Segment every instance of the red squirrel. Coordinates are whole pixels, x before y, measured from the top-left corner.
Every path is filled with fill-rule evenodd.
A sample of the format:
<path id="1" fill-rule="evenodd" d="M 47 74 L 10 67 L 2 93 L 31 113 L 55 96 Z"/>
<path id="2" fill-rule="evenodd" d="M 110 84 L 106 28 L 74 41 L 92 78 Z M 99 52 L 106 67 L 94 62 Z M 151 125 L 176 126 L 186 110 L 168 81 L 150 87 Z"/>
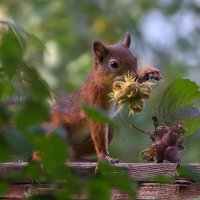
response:
<path id="1" fill-rule="evenodd" d="M 122 80 L 124 75 L 129 74 L 138 78 L 140 82 L 150 79 L 161 80 L 160 71 L 154 67 L 150 67 L 140 73 L 138 72 L 137 65 L 137 58 L 133 55 L 129 49 L 131 41 L 131 37 L 129 33 L 126 33 L 123 41 L 112 45 L 106 46 L 99 41 L 95 41 L 92 46 L 94 57 L 93 66 L 85 82 L 81 86 L 81 87 L 74 92 L 62 98 L 55 103 L 52 108 L 51 113 L 52 120 L 44 126 L 48 127 L 64 127 L 68 136 L 72 158 L 77 160 L 86 156 L 96 153 L 99 159 L 103 159 L 112 163 L 118 162 L 118 160 L 111 157 L 108 152 L 108 146 L 112 140 L 114 134 L 107 124 L 102 124 L 93 120 L 93 119 L 87 117 L 82 108 L 83 103 L 89 104 L 102 109 L 108 113 L 111 109 L 111 105 L 108 94 L 112 91 L 112 85 L 115 80 Z"/>

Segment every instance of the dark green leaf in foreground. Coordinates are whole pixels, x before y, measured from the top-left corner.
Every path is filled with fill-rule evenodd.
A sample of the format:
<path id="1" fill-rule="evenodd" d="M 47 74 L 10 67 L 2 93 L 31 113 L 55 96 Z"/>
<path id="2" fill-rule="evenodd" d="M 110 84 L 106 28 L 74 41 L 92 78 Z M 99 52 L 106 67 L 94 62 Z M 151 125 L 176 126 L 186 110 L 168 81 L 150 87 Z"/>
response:
<path id="1" fill-rule="evenodd" d="M 0 79 L 0 93 L 1 101 L 3 99 L 7 99 L 8 98 L 12 95 L 14 90 L 12 85 L 8 82 L 6 81 L 1 81 Z"/>
<path id="2" fill-rule="evenodd" d="M 117 189 L 129 195 L 129 197 L 135 198 L 137 187 L 136 181 L 132 179 L 124 169 L 117 167 L 112 166 L 107 163 L 103 162 L 100 162 L 98 166 L 98 170 L 97 173 L 99 173 L 95 176 L 91 177 L 92 178 L 89 183 L 92 184 L 93 181 L 99 182 L 100 180 L 101 184 L 102 184 L 106 186 L 106 187 L 103 187 L 99 186 L 99 190 L 103 190 L 104 192 L 105 197 L 107 193 L 107 187 L 108 187 L 111 192 L 111 189 Z M 93 188 L 90 184 L 89 186 L 91 186 L 88 188 L 93 189 Z M 94 190 L 90 191 L 90 192 L 94 192 Z M 96 191 L 98 190 L 97 188 Z"/>
<path id="3" fill-rule="evenodd" d="M 50 98 L 50 94 L 48 85 L 47 84 L 41 77 L 35 68 L 27 64 L 23 63 L 21 79 L 23 81 L 26 86 L 28 90 L 27 91 L 31 96 L 39 98 L 39 99 Z"/>
<path id="4" fill-rule="evenodd" d="M 27 46 L 27 42 L 30 41 L 32 42 L 32 44 L 36 45 L 38 49 L 43 51 L 45 48 L 45 46 L 37 37 L 30 33 L 23 27 L 18 23 L 12 20 L 0 20 L 0 23 L 5 24 L 14 32 L 19 42 L 23 49 L 25 49 Z"/>
<path id="5" fill-rule="evenodd" d="M 85 104 L 83 105 L 83 109 L 88 117 L 93 119 L 94 120 L 101 123 L 107 123 L 112 126 L 116 126 L 116 124 L 109 116 L 105 111 L 99 108 L 97 108 L 91 105 Z"/>
<path id="6" fill-rule="evenodd" d="M 1 41 L 0 50 L 0 58 L 2 62 L 6 64 L 12 62 L 18 62 L 22 60 L 23 58 L 23 50 L 17 37 L 15 32 L 11 29 L 8 30 L 8 31 L 3 34 L 2 43 Z"/>
<path id="7" fill-rule="evenodd" d="M 9 77 L 7 78 L 11 78 L 15 75 L 18 74 L 20 65 L 21 61 L 22 63 L 23 55 L 23 50 L 17 37 L 16 36 L 15 32 L 11 29 L 9 29 L 9 31 L 4 33 L 2 41 L 0 47 L 0 61 L 2 62 L 2 66 L 1 71 L 2 71 Z"/>
<path id="8" fill-rule="evenodd" d="M 104 199 L 105 200 L 110 200 L 110 190 L 108 184 L 106 183 L 102 180 L 98 180 L 93 178 L 88 181 L 88 185 L 89 195 L 90 199 L 100 200 Z"/>
<path id="9" fill-rule="evenodd" d="M 10 150 L 8 146 L 4 140 L 3 139 L 1 135 L 0 136 L 0 152 L 4 152 L 0 154 L 0 162 L 9 162 L 10 160 Z"/>
<path id="10" fill-rule="evenodd" d="M 9 184 L 5 181 L 1 181 L 0 184 L 0 195 L 2 195 L 8 192 L 9 190 Z"/>
<path id="11" fill-rule="evenodd" d="M 22 155 L 28 154 L 30 155 L 33 149 L 29 142 L 26 139 L 23 134 L 19 132 L 12 128 L 8 128 L 8 126 L 5 130 L 3 135 L 2 136 L 4 139 L 7 145 L 12 151 L 16 153 L 20 153 Z"/>
<path id="12" fill-rule="evenodd" d="M 28 200 L 57 200 L 57 198 L 55 194 L 53 193 L 49 193 L 51 194 L 39 194 L 28 198 Z"/>
<path id="13" fill-rule="evenodd" d="M 51 135 L 50 137 L 45 140 L 42 149 L 44 149 L 44 156 L 43 154 L 42 159 L 44 166 L 48 169 L 46 170 L 51 170 L 54 175 L 61 173 L 63 172 L 58 168 L 62 166 L 61 170 L 62 169 L 65 170 L 66 168 L 64 165 L 68 156 L 67 155 L 67 150 L 66 145 L 62 138 L 61 138 L 57 135 Z M 53 159 L 48 159 L 51 158 Z"/>
<path id="14" fill-rule="evenodd" d="M 39 124 L 49 120 L 49 111 L 46 105 L 42 103 L 40 103 L 36 101 L 30 100 L 32 101 L 28 101 L 21 105 L 21 109 L 20 110 L 16 115 L 16 119 L 17 127 L 23 130 Z"/>
<path id="15" fill-rule="evenodd" d="M 183 177 L 194 181 L 200 183 L 200 175 L 199 171 L 198 171 L 193 168 L 189 166 L 186 166 L 182 165 L 178 167 L 178 173 L 180 177 Z"/>
<path id="16" fill-rule="evenodd" d="M 173 183 L 173 179 L 169 177 L 160 175 L 156 176 L 154 176 L 153 179 L 154 182 L 162 184 L 172 184 Z"/>
<path id="17" fill-rule="evenodd" d="M 10 117 L 10 113 L 9 113 L 7 108 L 4 103 L 0 102 L 0 128 L 4 126 L 4 125 L 9 123 L 10 119 L 11 115 Z"/>
<path id="18" fill-rule="evenodd" d="M 33 137 L 33 142 L 35 147 L 41 154 L 41 161 L 44 169 L 48 174 L 48 178 L 55 180 L 71 179 L 67 176 L 71 175 L 69 174 L 69 170 L 65 165 L 65 163 L 68 157 L 68 153 L 67 148 L 65 141 L 61 137 L 56 134 L 52 133 L 53 134 L 48 137 L 41 135 L 34 138 Z"/>

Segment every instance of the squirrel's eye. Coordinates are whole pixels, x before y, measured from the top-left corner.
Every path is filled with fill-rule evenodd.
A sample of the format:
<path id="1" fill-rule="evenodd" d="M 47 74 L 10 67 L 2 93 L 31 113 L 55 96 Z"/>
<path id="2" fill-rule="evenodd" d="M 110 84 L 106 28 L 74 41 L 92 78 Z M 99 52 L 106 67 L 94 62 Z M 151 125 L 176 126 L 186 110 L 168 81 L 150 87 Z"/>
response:
<path id="1" fill-rule="evenodd" d="M 110 66 L 113 68 L 118 68 L 119 67 L 117 62 L 115 60 L 111 60 L 110 62 Z"/>

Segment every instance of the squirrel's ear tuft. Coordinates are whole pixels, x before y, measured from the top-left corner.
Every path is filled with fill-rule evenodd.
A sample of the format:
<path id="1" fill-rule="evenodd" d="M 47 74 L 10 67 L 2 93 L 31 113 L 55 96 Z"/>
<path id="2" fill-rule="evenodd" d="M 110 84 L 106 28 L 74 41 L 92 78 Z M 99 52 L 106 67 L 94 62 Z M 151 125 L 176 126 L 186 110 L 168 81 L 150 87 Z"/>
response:
<path id="1" fill-rule="evenodd" d="M 129 48 L 131 43 L 131 37 L 129 33 L 127 31 L 124 38 L 124 40 L 122 42 L 122 46 L 123 46 L 127 48 Z"/>
<path id="2" fill-rule="evenodd" d="M 108 51 L 106 47 L 100 42 L 99 41 L 95 41 L 93 44 L 93 50 L 97 58 L 98 58 L 101 62 L 106 55 L 107 55 Z"/>

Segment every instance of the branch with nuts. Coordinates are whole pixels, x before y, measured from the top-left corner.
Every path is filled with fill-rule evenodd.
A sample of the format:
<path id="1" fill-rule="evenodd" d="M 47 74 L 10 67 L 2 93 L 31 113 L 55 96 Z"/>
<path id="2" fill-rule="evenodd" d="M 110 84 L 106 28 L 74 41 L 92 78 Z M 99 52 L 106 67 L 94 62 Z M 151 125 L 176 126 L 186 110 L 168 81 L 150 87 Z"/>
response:
<path id="1" fill-rule="evenodd" d="M 177 163 L 181 162 L 181 150 L 185 149 L 183 136 L 186 131 L 186 127 L 184 122 L 175 122 L 172 126 L 168 126 L 164 124 L 157 124 L 155 118 L 154 123 L 156 129 L 152 132 L 144 130 L 132 124 L 131 127 L 132 127 L 143 133 L 152 139 L 153 143 L 150 147 L 141 152 L 140 156 L 143 160 L 147 161 L 151 161 L 155 162 L 160 163 L 164 162 L 166 160 L 173 163 Z M 113 91 L 109 95 L 111 99 L 116 101 L 116 109 L 126 103 L 129 105 L 129 115 L 141 112 L 144 108 L 145 99 L 146 100 L 150 98 L 152 93 L 152 87 L 154 83 L 147 81 L 141 82 L 143 83 L 138 82 L 137 78 L 132 77 L 128 74 L 129 75 L 125 76 L 123 81 L 115 81 L 113 84 Z"/>
<path id="2" fill-rule="evenodd" d="M 186 127 L 184 123 L 185 122 L 176 122 L 171 126 L 167 126 L 163 124 L 156 127 L 155 131 L 151 132 L 146 132 L 148 131 L 143 130 L 132 124 L 131 127 L 132 127 L 145 134 L 151 138 L 153 142 L 151 146 L 140 153 L 141 158 L 146 161 L 153 161 L 157 163 L 161 163 L 165 161 L 166 160 L 173 163 L 177 163 L 181 162 L 181 154 L 180 152 L 185 149 L 183 136 L 186 131 Z"/>

